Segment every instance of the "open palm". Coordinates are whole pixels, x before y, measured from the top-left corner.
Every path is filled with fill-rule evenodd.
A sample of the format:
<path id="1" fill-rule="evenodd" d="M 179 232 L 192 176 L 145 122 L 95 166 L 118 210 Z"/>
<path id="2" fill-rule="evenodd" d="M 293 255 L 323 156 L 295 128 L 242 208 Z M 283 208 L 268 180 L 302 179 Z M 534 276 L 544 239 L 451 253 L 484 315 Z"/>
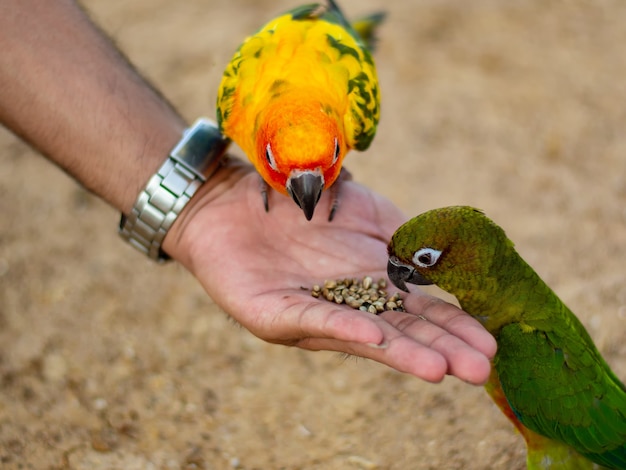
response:
<path id="1" fill-rule="evenodd" d="M 329 279 L 369 275 L 375 278 L 386 277 L 387 244 L 393 232 L 406 219 L 392 203 L 364 187 L 352 182 L 342 182 L 340 206 L 333 221 L 328 223 L 329 196 L 325 192 L 312 221 L 308 222 L 291 199 L 276 193 L 270 193 L 270 211 L 264 211 L 260 193 L 259 177 L 250 166 L 232 159 L 229 164 L 192 200 L 183 217 L 166 239 L 165 249 L 195 275 L 215 302 L 241 324 L 263 340 L 314 350 L 332 350 L 369 358 L 429 381 L 438 382 L 448 373 L 473 383 L 483 383 L 489 375 L 489 359 L 495 352 L 495 341 L 476 321 L 454 306 L 417 291 L 405 299 L 406 312 L 389 311 L 377 316 L 310 296 L 310 287 Z"/>

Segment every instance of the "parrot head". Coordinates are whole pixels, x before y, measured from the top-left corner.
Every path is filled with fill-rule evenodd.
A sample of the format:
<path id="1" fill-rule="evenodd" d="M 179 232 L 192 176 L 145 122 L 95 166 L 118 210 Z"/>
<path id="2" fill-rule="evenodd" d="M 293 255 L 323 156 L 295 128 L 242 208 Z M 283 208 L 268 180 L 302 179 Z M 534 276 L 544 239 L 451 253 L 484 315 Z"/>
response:
<path id="1" fill-rule="evenodd" d="M 336 114 L 315 102 L 290 101 L 277 100 L 264 114 L 259 121 L 259 131 L 256 138 L 257 169 L 263 178 L 273 189 L 290 196 L 303 211 L 307 220 L 311 220 L 316 206 L 324 189 L 329 188 L 336 180 L 341 170 L 342 162 L 347 150 L 344 133 Z"/>
<path id="2" fill-rule="evenodd" d="M 454 206 L 429 211 L 410 220 L 397 229 L 388 246 L 389 259 L 387 269 L 389 278 L 396 287 L 408 292 L 406 283 L 421 285 L 435 284 L 444 290 L 456 296 L 472 290 L 480 282 L 493 276 L 490 272 L 492 261 L 502 248 L 508 249 L 512 244 L 505 235 L 503 230 L 484 215 L 480 210 L 466 206 Z"/>

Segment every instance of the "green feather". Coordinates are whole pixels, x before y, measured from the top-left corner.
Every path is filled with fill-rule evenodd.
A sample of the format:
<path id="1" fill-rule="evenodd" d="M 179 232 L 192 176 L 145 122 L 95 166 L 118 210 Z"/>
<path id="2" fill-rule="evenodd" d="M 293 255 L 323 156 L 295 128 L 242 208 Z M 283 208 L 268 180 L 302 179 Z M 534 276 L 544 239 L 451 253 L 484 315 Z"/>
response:
<path id="1" fill-rule="evenodd" d="M 330 23 L 340 25 L 347 31 L 365 48 L 373 51 L 376 41 L 376 31 L 378 27 L 385 19 L 386 13 L 382 12 L 377 12 L 356 20 L 353 23 L 349 22 L 337 3 L 333 0 L 328 0 L 327 5 L 315 4 L 309 4 L 294 8 L 288 12 L 294 20 L 301 20 L 320 19 Z"/>
<path id="2" fill-rule="evenodd" d="M 493 362 L 500 383 L 509 405 L 523 426 L 549 439 L 542 449 L 533 449 L 534 454 L 528 458 L 529 468 L 592 468 L 591 462 L 612 469 L 626 469 L 626 388 L 610 369 L 580 321 L 519 255 L 503 230 L 478 210 L 468 207 L 450 207 L 427 212 L 411 220 L 398 229 L 390 241 L 389 250 L 396 266 L 401 264 L 415 270 L 420 276 L 456 296 L 465 311 L 479 319 L 498 341 L 498 351 Z M 413 256 L 422 248 L 429 248 L 440 254 L 433 266 L 417 265 Z M 555 455 L 563 456 L 562 443 L 571 449 L 565 464 L 554 462 Z M 590 460 L 586 465 L 577 454 Z"/>

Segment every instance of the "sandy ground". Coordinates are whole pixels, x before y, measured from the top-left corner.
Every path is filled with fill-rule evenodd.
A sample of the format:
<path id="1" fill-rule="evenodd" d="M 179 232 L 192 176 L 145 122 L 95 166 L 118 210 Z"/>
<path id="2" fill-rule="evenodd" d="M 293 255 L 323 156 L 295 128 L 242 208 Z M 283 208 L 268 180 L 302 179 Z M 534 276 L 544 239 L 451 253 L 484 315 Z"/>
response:
<path id="1" fill-rule="evenodd" d="M 451 378 L 435 386 L 366 361 L 344 361 L 332 353 L 312 353 L 265 344 L 232 324 L 179 265 L 156 266 L 127 248 L 115 234 L 118 215 L 5 130 L 0 131 L 0 467 L 8 469 L 449 469 L 524 468 L 524 445 L 482 390 Z M 367 153 L 349 155 L 347 165 L 357 179 L 394 200 L 409 216 L 437 206 L 465 203 L 481 207 L 507 230 L 522 254 L 578 314 L 619 376 L 626 378 L 626 137 L 626 3 L 619 0 L 411 0 L 400 2 L 342 0 L 345 11 L 353 16 L 386 7 L 389 13 L 376 56 L 383 95 L 383 116 L 375 142 Z M 240 40 L 272 16 L 299 3 L 289 0 L 170 1 L 160 0 L 88 0 L 86 5 L 137 65 L 167 95 L 190 121 L 200 114 L 213 117 L 216 88 L 221 72 Z"/>

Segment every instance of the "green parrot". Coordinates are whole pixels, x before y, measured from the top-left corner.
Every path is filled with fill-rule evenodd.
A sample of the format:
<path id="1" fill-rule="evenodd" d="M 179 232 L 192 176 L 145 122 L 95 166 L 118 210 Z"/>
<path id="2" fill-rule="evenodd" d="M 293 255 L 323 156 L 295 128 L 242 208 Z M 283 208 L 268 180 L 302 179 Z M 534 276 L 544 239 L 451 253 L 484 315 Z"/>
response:
<path id="1" fill-rule="evenodd" d="M 388 276 L 399 289 L 407 291 L 406 282 L 420 285 L 435 284 L 456 297 L 462 309 L 479 320 L 497 341 L 498 351 L 493 360 L 491 377 L 485 387 L 490 396 L 524 436 L 527 446 L 527 468 L 532 469 L 590 469 L 597 468 L 626 469 L 626 388 L 608 366 L 580 321 L 519 255 L 503 230 L 479 210 L 464 205 L 429 211 L 408 221 L 395 232 L 389 245 Z"/>

